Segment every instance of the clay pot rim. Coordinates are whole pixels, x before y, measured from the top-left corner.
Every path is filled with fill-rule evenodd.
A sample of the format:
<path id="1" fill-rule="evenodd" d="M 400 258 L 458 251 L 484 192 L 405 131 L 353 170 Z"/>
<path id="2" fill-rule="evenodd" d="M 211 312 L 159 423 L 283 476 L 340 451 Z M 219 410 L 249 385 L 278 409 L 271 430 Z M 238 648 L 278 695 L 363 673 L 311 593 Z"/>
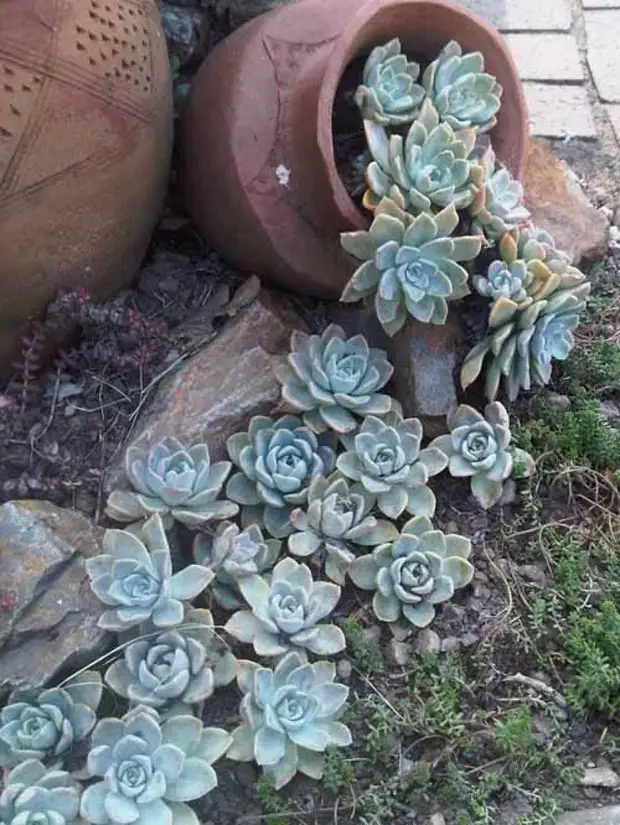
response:
<path id="1" fill-rule="evenodd" d="M 387 0 L 377 5 L 377 0 L 369 0 L 346 26 L 328 60 L 319 94 L 317 114 L 317 144 L 333 194 L 334 202 L 344 221 L 356 229 L 367 229 L 372 219 L 359 209 L 349 194 L 337 169 L 335 158 L 332 118 L 338 88 L 344 72 L 357 53 L 352 47 L 361 29 L 379 13 L 383 5 L 425 5 L 442 6 L 458 17 L 474 21 L 498 46 L 518 77 L 516 65 L 512 56 L 495 29 L 482 18 L 447 0 Z M 527 145 L 529 134 L 527 115 L 522 120 L 521 140 L 523 147 Z M 517 83 L 518 105 L 525 114 L 527 109 L 522 86 Z M 519 178 L 524 169 L 519 168 Z"/>

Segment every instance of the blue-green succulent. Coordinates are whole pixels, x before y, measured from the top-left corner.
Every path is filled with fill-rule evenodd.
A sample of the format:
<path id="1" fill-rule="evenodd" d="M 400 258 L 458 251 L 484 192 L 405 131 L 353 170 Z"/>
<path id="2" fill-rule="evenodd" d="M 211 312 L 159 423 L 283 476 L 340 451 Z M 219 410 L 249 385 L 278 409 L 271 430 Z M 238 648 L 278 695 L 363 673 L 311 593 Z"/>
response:
<path id="1" fill-rule="evenodd" d="M 421 67 L 401 53 L 401 43 L 397 37 L 384 44 L 373 48 L 365 64 L 362 84 L 358 87 L 355 98 L 364 119 L 372 120 L 382 125 L 395 126 L 407 123 L 414 119 L 425 96 L 425 89 L 417 83 Z"/>
<path id="2" fill-rule="evenodd" d="M 473 228 L 489 241 L 497 241 L 505 233 L 518 227 L 530 220 L 530 213 L 523 203 L 524 190 L 522 184 L 514 178 L 506 168 L 501 166 L 497 167 L 496 157 L 492 147 L 488 147 L 480 162 L 484 172 L 482 185 L 478 188 L 476 196 L 469 209 L 473 218 Z"/>
<path id="3" fill-rule="evenodd" d="M 4 779 L 4 789 L 0 796 L 0 825 L 84 825 L 79 816 L 79 810 L 81 789 L 78 783 L 68 772 L 48 769 L 38 760 L 31 759 L 19 764 Z"/>

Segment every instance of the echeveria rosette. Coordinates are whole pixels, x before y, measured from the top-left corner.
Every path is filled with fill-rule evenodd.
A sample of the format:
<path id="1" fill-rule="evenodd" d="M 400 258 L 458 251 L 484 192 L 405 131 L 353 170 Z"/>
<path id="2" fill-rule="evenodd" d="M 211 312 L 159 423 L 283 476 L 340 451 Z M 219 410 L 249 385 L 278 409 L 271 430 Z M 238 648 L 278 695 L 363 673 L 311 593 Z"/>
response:
<path id="1" fill-rule="evenodd" d="M 492 262 L 488 268 L 486 276 L 478 275 L 473 275 L 473 283 L 476 290 L 479 294 L 494 301 L 504 297 L 518 303 L 522 302 L 527 299 L 527 287 L 533 279 L 533 275 L 528 269 L 524 260 L 517 260 L 510 264 L 497 260 Z"/>
<path id="2" fill-rule="evenodd" d="M 485 406 L 484 415 L 468 405 L 461 405 L 449 412 L 447 419 L 450 434 L 440 436 L 431 443 L 449 456 L 449 471 L 452 476 L 470 478 L 472 493 L 482 507 L 487 510 L 501 499 L 505 480 L 509 478 L 513 469 L 513 459 L 517 459 L 523 466 L 522 476 L 529 475 L 533 470 L 533 459 L 526 452 L 510 450 L 511 433 L 509 416 L 504 406 L 497 401 Z"/>
<path id="3" fill-rule="evenodd" d="M 278 370 L 278 376 L 282 383 L 282 397 L 284 402 L 294 410 L 302 413 L 303 422 L 315 433 L 321 433 L 329 429 L 339 433 L 352 432 L 359 424 L 359 417 L 369 414 L 380 416 L 389 412 L 393 405 L 391 397 L 379 392 L 389 381 L 393 370 L 384 351 L 370 347 L 362 334 L 347 339 L 342 327 L 332 324 L 320 335 L 309 335 L 297 331 L 293 333 L 288 363 Z"/>
<path id="4" fill-rule="evenodd" d="M 296 531 L 288 539 L 288 550 L 292 554 L 301 558 L 324 552 L 325 575 L 337 584 L 344 585 L 346 572 L 350 563 L 356 556 L 354 548 L 374 546 L 393 540 L 397 537 L 396 527 L 389 521 L 376 518 L 371 512 L 376 502 L 376 496 L 370 493 L 360 484 L 349 485 L 347 479 L 335 474 L 329 478 L 319 477 L 310 484 L 307 507 L 293 511 L 291 519 Z"/>
<path id="5" fill-rule="evenodd" d="M 227 496 L 245 507 L 242 516 L 246 522 L 262 522 L 267 531 L 276 538 L 284 538 L 293 531 L 289 518 L 293 508 L 306 503 L 309 484 L 316 476 L 329 474 L 333 469 L 335 461 L 335 452 L 295 416 L 286 415 L 275 419 L 264 416 L 255 416 L 250 422 L 248 432 L 234 434 L 227 441 L 228 454 L 241 471 L 232 476 L 227 485 Z"/>
<path id="6" fill-rule="evenodd" d="M 365 64 L 362 83 L 356 91 L 355 100 L 361 111 L 362 118 L 372 120 L 384 126 L 398 126 L 412 121 L 417 113 L 426 93 L 424 88 L 417 83 L 420 73 L 420 66 L 406 57 L 401 51 L 401 43 L 397 37 L 384 44 L 373 48 Z"/>
<path id="7" fill-rule="evenodd" d="M 216 501 L 231 470 L 231 463 L 224 461 L 211 464 L 208 446 L 204 444 L 196 444 L 186 449 L 180 441 L 173 437 L 168 437 L 147 451 L 136 444 L 128 448 L 125 459 L 125 469 L 128 480 L 137 492 L 122 490 L 113 491 L 107 502 L 106 512 L 112 519 L 122 522 L 132 522 L 156 514 L 173 518 L 189 527 L 193 527 L 210 521 L 231 518 L 238 513 L 238 506 L 231 501 Z"/>
<path id="8" fill-rule="evenodd" d="M 70 750 L 87 737 L 96 723 L 96 711 L 101 699 L 102 691 L 101 678 L 98 672 L 87 671 L 76 676 L 63 688 L 53 688 L 40 691 L 18 691 L 12 694 L 8 702 L 0 713 L 0 767 L 11 768 L 28 760 L 37 760 L 50 764 L 60 764 Z"/>
<path id="9" fill-rule="evenodd" d="M 173 575 L 170 551 L 161 517 L 156 514 L 143 524 L 138 536 L 127 531 L 111 529 L 104 534 L 102 554 L 87 560 L 86 566 L 91 588 L 97 597 L 111 609 L 104 612 L 98 621 L 102 629 L 119 632 L 131 629 L 149 620 L 158 628 L 168 628 L 181 623 L 184 615 L 183 601 L 190 601 L 200 594 L 213 578 L 213 572 L 199 565 L 190 565 Z"/>
<path id="10" fill-rule="evenodd" d="M 211 570 L 214 576 L 210 592 L 218 603 L 226 609 L 233 610 L 243 606 L 243 600 L 239 593 L 238 580 L 262 573 L 272 568 L 276 561 L 281 549 L 281 540 L 264 538 L 260 526 L 253 523 L 243 531 L 235 524 L 228 522 L 220 522 L 213 537 L 203 532 L 196 535 L 193 545 L 193 552 L 195 561 Z"/>
<path id="11" fill-rule="evenodd" d="M 474 230 L 489 241 L 497 241 L 504 233 L 514 230 L 530 220 L 530 212 L 523 204 L 524 189 L 521 183 L 512 177 L 509 171 L 504 167 L 496 168 L 496 155 L 490 146 L 485 152 L 480 162 L 484 173 L 482 185 L 478 188 L 476 196 L 470 207 Z"/>
<path id="12" fill-rule="evenodd" d="M 4 789 L 0 796 L 0 825 L 84 825 L 79 816 L 79 810 L 81 789 L 78 783 L 68 772 L 48 769 L 39 760 L 31 759 L 21 763 L 5 776 L 3 784 Z"/>
<path id="13" fill-rule="evenodd" d="M 442 50 L 439 56 L 426 69 L 423 75 L 422 84 L 437 110 L 442 121 L 450 125 L 456 130 L 474 128 L 479 132 L 489 131 L 497 122 L 496 115 L 501 106 L 502 87 L 492 75 L 484 72 L 484 59 L 481 52 L 463 53 L 460 44 L 451 40 Z"/>
<path id="14" fill-rule="evenodd" d="M 325 763 L 324 751 L 329 747 L 345 747 L 352 744 L 351 732 L 339 719 L 344 711 L 349 689 L 343 685 L 335 682 L 336 670 L 334 663 L 321 661 L 309 665 L 298 652 L 290 652 L 280 660 L 274 670 L 264 668 L 252 661 L 240 661 L 237 681 L 243 696 L 240 708 L 242 724 L 231 733 L 233 741 L 227 753 L 228 758 L 240 761 L 255 761 L 273 781 L 276 789 L 280 789 L 290 781 L 298 771 L 318 781 L 323 775 Z"/>
<path id="15" fill-rule="evenodd" d="M 428 99 L 424 103 L 419 115 L 410 127 L 405 138 L 399 134 L 388 134 L 384 127 L 370 120 L 363 121 L 366 139 L 373 160 L 367 168 L 365 176 L 368 188 L 364 195 L 363 205 L 373 212 L 384 197 L 390 198 L 401 208 L 415 214 L 440 210 L 451 205 L 462 210 L 473 204 L 483 180 L 483 169 L 470 157 L 475 146 L 476 132 L 472 129 L 456 132 L 447 123 L 440 123 L 438 113 Z"/>
<path id="16" fill-rule="evenodd" d="M 126 646 L 123 651 L 123 657 L 112 664 L 105 673 L 106 684 L 117 694 L 136 704 L 142 704 L 156 708 L 162 708 L 174 702 L 191 705 L 203 702 L 213 694 L 215 687 L 227 685 L 235 678 L 237 664 L 236 659 L 218 639 L 212 615 L 207 609 L 189 609 L 183 624 L 163 633 L 153 632 L 153 628 L 147 625 L 140 628 L 140 637 Z"/>
<path id="17" fill-rule="evenodd" d="M 360 589 L 376 591 L 372 601 L 375 614 L 380 621 L 395 623 L 402 617 L 416 627 L 423 628 L 429 625 L 435 617 L 435 606 L 450 599 L 456 589 L 464 587 L 472 580 L 474 570 L 468 559 L 471 552 L 470 540 L 458 535 L 447 535 L 435 529 L 428 518 L 419 516 L 406 523 L 399 538 L 393 543 L 379 546 L 370 554 L 357 559 L 350 565 L 349 576 Z"/>
<path id="18" fill-rule="evenodd" d="M 241 580 L 239 587 L 251 610 L 236 611 L 226 624 L 225 630 L 241 642 L 252 644 L 257 655 L 266 657 L 279 656 L 295 648 L 321 655 L 332 655 L 344 649 L 346 642 L 343 632 L 334 625 L 319 623 L 332 612 L 340 597 L 341 589 L 336 584 L 325 582 L 314 582 L 311 572 L 307 566 L 287 557 L 280 561 L 273 569 L 269 582 L 258 576 Z"/>
<path id="19" fill-rule="evenodd" d="M 104 778 L 89 786 L 82 795 L 80 813 L 87 822 L 97 825 L 198 825 L 199 820 L 187 802 L 203 797 L 217 786 L 217 776 L 211 765 L 225 753 L 231 742 L 230 735 L 220 728 L 204 728 L 198 718 L 183 714 L 172 716 L 162 723 L 156 710 L 140 705 L 120 719 L 107 718 L 100 721 L 94 730 L 87 765 L 89 775 Z"/>
<path id="20" fill-rule="evenodd" d="M 435 495 L 427 486 L 429 478 L 443 471 L 448 463 L 448 457 L 435 447 L 420 449 L 423 433 L 422 426 L 418 418 L 406 419 L 396 413 L 391 413 L 383 420 L 368 416 L 347 450 L 338 457 L 337 466 L 341 473 L 356 482 L 360 482 L 364 489 L 376 496 L 378 509 L 390 519 L 397 519 L 405 512 L 415 515 L 433 516 L 436 505 Z"/>
<path id="21" fill-rule="evenodd" d="M 341 243 L 344 249 L 363 263 L 355 272 L 342 293 L 341 302 L 353 302 L 374 296 L 374 304 L 377 317 L 388 335 L 393 336 L 402 328 L 409 316 L 423 322 L 444 324 L 448 313 L 447 301 L 461 298 L 468 294 L 468 273 L 458 262 L 473 260 L 480 252 L 481 240 L 472 236 L 450 237 L 458 226 L 458 215 L 453 205 L 435 215 L 423 214 L 413 219 L 385 198 L 377 209 L 369 230 L 341 234 Z"/>

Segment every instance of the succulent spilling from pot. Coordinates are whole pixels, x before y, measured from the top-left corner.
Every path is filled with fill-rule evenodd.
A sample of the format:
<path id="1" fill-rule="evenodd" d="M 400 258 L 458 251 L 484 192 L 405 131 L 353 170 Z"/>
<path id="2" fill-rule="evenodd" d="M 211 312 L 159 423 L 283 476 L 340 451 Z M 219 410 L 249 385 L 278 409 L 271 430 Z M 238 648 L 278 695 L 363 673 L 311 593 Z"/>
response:
<path id="1" fill-rule="evenodd" d="M 190 803 L 213 790 L 218 780 L 212 765 L 219 757 L 256 762 L 280 789 L 299 772 L 320 780 L 327 748 L 351 745 L 351 732 L 341 720 L 349 689 L 337 681 L 333 657 L 345 649 L 346 639 L 334 613 L 348 582 L 372 594 L 372 608 L 378 621 L 413 632 L 428 626 L 446 601 L 472 581 L 471 541 L 462 535 L 446 535 L 432 524 L 437 502 L 429 481 L 443 472 L 468 480 L 474 497 L 485 510 L 500 502 L 508 478 L 530 476 L 535 470 L 534 458 L 512 446 L 509 413 L 496 398 L 502 377 L 509 397 L 549 380 L 552 360 L 565 358 L 590 286 L 546 234 L 532 226 L 522 202 L 522 186 L 496 164 L 491 146 L 480 149 L 479 136 L 493 127 L 503 90 L 485 71 L 481 54 L 464 54 L 454 41 L 423 71 L 403 55 L 397 39 L 372 51 L 356 96 L 371 154 L 364 204 L 375 214 L 369 230 L 343 234 L 342 245 L 361 262 L 343 294 L 343 300 L 371 299 L 384 329 L 393 336 L 411 317 L 426 323 L 444 324 L 450 305 L 473 289 L 489 303 L 487 336 L 466 358 L 461 371 L 464 388 L 477 379 L 485 363 L 488 404 L 482 413 L 464 403 L 449 413 L 446 434 L 424 447 L 422 422 L 404 416 L 399 402 L 384 391 L 394 371 L 385 353 L 332 324 L 320 335 L 293 333 L 290 353 L 278 376 L 282 384 L 281 415 L 255 417 L 228 441 L 229 461 L 212 462 L 207 444 L 184 445 L 172 436 L 153 446 L 132 446 L 125 455 L 128 488 L 111 493 L 107 514 L 124 528 L 106 530 L 102 554 L 86 562 L 91 588 L 103 605 L 100 626 L 119 634 L 119 645 L 105 664 L 103 681 L 127 706 L 123 717 L 97 720 L 103 679 L 95 670 L 77 673 L 55 689 L 13 695 L 0 715 L 0 766 L 10 769 L 0 801 L 0 824 L 199 825 Z M 201 705 L 235 678 L 240 691 L 240 725 L 230 732 L 202 725 Z M 171 550 L 192 534 L 193 563 L 174 571 Z M 78 778 L 61 768 L 85 742 L 87 757 Z M 230 614 L 220 632 L 210 611 L 211 606 Z"/>

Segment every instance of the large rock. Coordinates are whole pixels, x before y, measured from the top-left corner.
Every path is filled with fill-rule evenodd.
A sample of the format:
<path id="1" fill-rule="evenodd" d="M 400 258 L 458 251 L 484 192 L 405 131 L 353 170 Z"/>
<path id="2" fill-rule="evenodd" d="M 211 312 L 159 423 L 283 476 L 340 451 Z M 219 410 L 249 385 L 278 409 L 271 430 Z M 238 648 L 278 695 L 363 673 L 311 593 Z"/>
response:
<path id="1" fill-rule="evenodd" d="M 564 813 L 558 817 L 556 825 L 620 825 L 620 806 L 604 806 L 606 807 L 585 809 L 577 811 Z"/>
<path id="2" fill-rule="evenodd" d="M 276 366 L 282 363 L 289 350 L 290 337 L 293 330 L 307 328 L 285 297 L 263 289 L 258 297 L 229 322 L 216 337 L 161 384 L 153 400 L 139 420 L 131 439 L 149 447 L 171 434 L 188 445 L 204 439 L 208 443 L 213 462 L 226 457 L 226 441 L 229 436 L 245 428 L 252 416 L 270 413 L 280 402 L 281 386 L 274 372 Z M 109 473 L 106 486 L 110 490 L 121 478 L 122 455 Z"/>
<path id="3" fill-rule="evenodd" d="M 13 501 L 0 506 L 0 698 L 11 689 L 28 685 L 37 688 L 47 683 L 62 672 L 82 667 L 103 654 L 109 647 L 113 637 L 98 628 L 97 622 L 103 606 L 90 590 L 84 561 L 101 552 L 100 542 L 103 531 L 81 515 L 44 501 Z"/>
<path id="4" fill-rule="evenodd" d="M 524 183 L 526 205 L 531 212 L 533 220 L 536 224 L 552 234 L 558 248 L 568 253 L 576 266 L 603 258 L 607 251 L 609 223 L 602 213 L 589 202 L 576 177 L 566 165 L 554 155 L 546 141 L 532 138 L 529 148 Z"/>

